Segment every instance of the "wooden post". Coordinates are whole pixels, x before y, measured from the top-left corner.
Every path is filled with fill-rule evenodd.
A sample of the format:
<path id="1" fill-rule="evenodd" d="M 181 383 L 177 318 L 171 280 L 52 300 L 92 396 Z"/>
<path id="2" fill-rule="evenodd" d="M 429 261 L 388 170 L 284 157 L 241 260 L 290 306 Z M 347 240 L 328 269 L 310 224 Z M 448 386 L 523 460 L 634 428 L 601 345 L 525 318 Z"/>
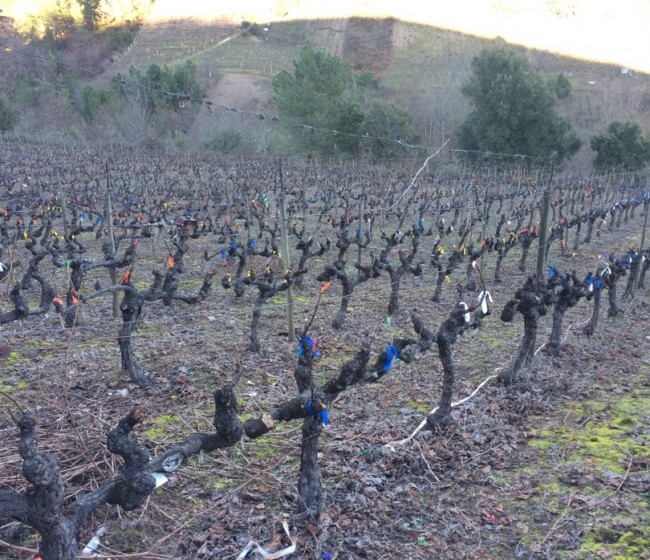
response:
<path id="1" fill-rule="evenodd" d="M 110 179 L 108 163 L 106 163 L 106 179 L 107 183 L 106 196 L 106 203 L 105 201 L 107 223 L 109 242 L 109 251 L 111 259 L 115 259 L 116 250 L 114 233 L 112 204 L 110 190 Z M 119 296 L 119 292 L 113 292 L 112 307 L 112 313 L 114 318 L 118 318 L 120 315 Z M 117 271 L 115 267 L 110 267 L 109 270 L 111 285 L 116 287 L 117 283 Z"/>
<path id="2" fill-rule="evenodd" d="M 68 239 L 69 229 L 68 231 L 67 216 L 67 209 L 65 193 L 63 191 L 59 191 L 59 199 L 62 213 L 63 221 L 63 230 L 65 238 Z"/>
<path id="3" fill-rule="evenodd" d="M 633 285 L 633 293 L 636 293 L 637 288 L 641 270 L 643 266 L 643 262 L 642 253 L 644 249 L 649 210 L 650 212 L 650 207 L 645 207 L 644 223 L 640 243 L 638 250 L 639 257 L 640 261 L 635 271 L 635 275 Z"/>
<path id="4" fill-rule="evenodd" d="M 288 227 L 286 213 L 286 205 L 283 181 L 281 160 L 279 160 L 280 194 L 280 212 L 283 260 L 286 268 L 290 269 L 289 245 L 288 236 Z M 289 341 L 295 341 L 294 315 L 293 304 L 292 289 L 290 285 L 286 291 L 288 330 Z"/>
<path id="5" fill-rule="evenodd" d="M 365 198 L 365 188 L 359 203 L 359 211 L 358 228 L 363 236 L 363 225 L 364 227 L 363 219 L 363 215 L 364 207 L 363 203 Z M 361 263 L 362 249 L 360 243 L 358 246 L 358 252 L 357 261 L 360 266 Z"/>
<path id="6" fill-rule="evenodd" d="M 552 182 L 555 163 L 555 152 L 551 156 L 551 168 L 550 175 L 547 187 L 543 190 L 542 207 L 538 246 L 538 254 L 536 272 L 537 286 L 541 285 L 545 276 L 544 272 L 548 227 L 548 222 L 551 196 L 550 187 Z"/>
<path id="7" fill-rule="evenodd" d="M 58 195 L 58 201 L 60 205 L 63 218 L 63 232 L 66 239 L 68 238 L 67 215 L 67 208 L 66 204 L 65 195 L 61 178 L 60 174 L 57 170 L 57 176 L 59 181 L 59 185 L 60 189 Z"/>
<path id="8" fill-rule="evenodd" d="M 536 270 L 536 288 L 538 293 L 545 276 L 544 268 L 545 264 L 549 213 L 551 196 L 550 189 L 552 182 L 556 156 L 555 151 L 551 156 L 551 167 L 549 181 L 543 192 L 542 203 L 542 208 L 539 232 L 538 245 L 538 254 Z M 528 356 L 526 356 L 526 364 L 532 362 L 535 353 L 537 329 L 531 334 L 532 338 L 529 348 Z"/>

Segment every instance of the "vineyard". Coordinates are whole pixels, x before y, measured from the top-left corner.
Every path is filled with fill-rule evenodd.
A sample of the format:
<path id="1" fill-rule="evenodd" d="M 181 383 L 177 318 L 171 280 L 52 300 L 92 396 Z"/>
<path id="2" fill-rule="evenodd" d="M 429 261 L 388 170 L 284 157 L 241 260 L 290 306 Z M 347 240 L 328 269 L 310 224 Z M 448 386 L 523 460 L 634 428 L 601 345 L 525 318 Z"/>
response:
<path id="1" fill-rule="evenodd" d="M 11 144 L 0 144 L 0 439 L 0 550 L 3 558 L 71 559 L 81 555 L 105 558 L 333 558 L 564 559 L 642 558 L 650 543 L 647 519 L 650 484 L 650 363 L 646 277 L 650 262 L 645 236 L 650 198 L 648 182 L 633 176 L 565 177 L 555 169 L 553 157 L 527 161 L 459 160 L 449 169 L 419 163 L 390 168 L 283 160 L 233 160 L 111 151 L 97 152 Z"/>

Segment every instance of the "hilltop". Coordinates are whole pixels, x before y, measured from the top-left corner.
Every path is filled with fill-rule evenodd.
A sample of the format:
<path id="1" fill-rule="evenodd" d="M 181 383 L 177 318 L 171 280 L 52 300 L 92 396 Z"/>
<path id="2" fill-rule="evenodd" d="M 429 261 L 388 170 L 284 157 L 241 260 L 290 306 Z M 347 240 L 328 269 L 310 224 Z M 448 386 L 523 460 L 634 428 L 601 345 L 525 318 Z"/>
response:
<path id="1" fill-rule="evenodd" d="M 307 43 L 344 59 L 356 71 L 372 71 L 380 78 L 385 95 L 409 110 L 427 146 L 437 147 L 455 131 L 468 106 L 458 89 L 469 71 L 471 58 L 499 37 L 525 52 L 534 67 L 551 78 L 562 72 L 572 84 L 572 95 L 561 103 L 559 109 L 568 116 L 585 145 L 574 161 L 577 168 L 588 169 L 592 156 L 587 140 L 613 120 L 633 120 L 650 130 L 650 80 L 643 56 L 650 48 L 644 34 L 634 32 L 650 6 L 629 0 L 618 4 L 615 12 L 608 11 L 607 2 L 573 2 L 529 0 L 523 3 L 504 0 L 489 4 L 475 0 L 461 0 L 436 11 L 423 9 L 410 0 L 398 3 L 354 1 L 319 3 L 309 0 L 276 0 L 272 2 L 241 2 L 231 9 L 207 8 L 203 2 L 191 0 L 182 3 L 157 0 L 145 15 L 132 43 L 123 53 L 113 57 L 100 76 L 90 82 L 96 87 L 106 87 L 114 75 L 127 72 L 132 65 L 143 71 L 152 63 L 174 65 L 190 60 L 197 65 L 197 78 L 213 103 L 255 113 L 272 114 L 271 78 L 282 69 L 289 69 L 301 46 Z M 256 122 L 243 114 L 203 107 L 196 115 L 187 116 L 181 138 L 174 136 L 175 147 L 199 147 L 218 130 L 234 128 L 252 136 L 255 151 L 264 153 L 275 140 L 277 125 Z M 241 28 L 244 21 L 256 24 L 253 32 Z"/>

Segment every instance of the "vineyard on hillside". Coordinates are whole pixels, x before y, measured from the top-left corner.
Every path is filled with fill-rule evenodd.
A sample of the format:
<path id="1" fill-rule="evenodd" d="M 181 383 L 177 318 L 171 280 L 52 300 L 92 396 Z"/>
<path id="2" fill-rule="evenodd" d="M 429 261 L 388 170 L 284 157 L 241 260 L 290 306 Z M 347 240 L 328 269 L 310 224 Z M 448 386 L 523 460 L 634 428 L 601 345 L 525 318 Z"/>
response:
<path id="1" fill-rule="evenodd" d="M 453 168 L 345 166 L 288 160 L 232 160 L 113 151 L 96 152 L 4 143 L 0 145 L 0 442 L 0 549 L 4 558 L 66 559 L 93 553 L 104 558 L 249 558 L 263 548 L 270 558 L 332 559 L 429 558 L 641 558 L 648 542 L 650 375 L 647 274 L 650 258 L 645 235 L 650 198 L 648 180 L 633 176 L 562 176 L 551 157 L 526 161 L 458 160 Z"/>

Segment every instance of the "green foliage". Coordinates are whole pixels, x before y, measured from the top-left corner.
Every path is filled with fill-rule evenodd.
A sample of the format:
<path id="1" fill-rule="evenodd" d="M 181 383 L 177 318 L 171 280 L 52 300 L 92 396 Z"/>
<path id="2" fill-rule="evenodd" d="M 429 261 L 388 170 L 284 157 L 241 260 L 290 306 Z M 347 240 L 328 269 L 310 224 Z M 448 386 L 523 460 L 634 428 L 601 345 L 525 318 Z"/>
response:
<path id="1" fill-rule="evenodd" d="M 636 123 L 628 121 L 623 122 L 615 121 L 610 124 L 605 132 L 591 137 L 591 147 L 597 154 L 594 160 L 594 167 L 600 171 L 617 168 L 623 170 L 633 171 L 643 169 L 650 161 L 650 136 L 644 134 L 640 126 Z"/>
<path id="2" fill-rule="evenodd" d="M 150 113 L 163 108 L 172 109 L 177 111 L 191 104 L 200 103 L 204 95 L 203 90 L 196 80 L 196 66 L 192 61 L 187 61 L 182 65 L 171 68 L 165 64 L 162 68 L 156 64 L 151 64 L 144 74 L 134 67 L 130 68 L 128 77 L 119 74 L 112 79 L 113 88 L 123 98 L 136 98 Z"/>
<path id="3" fill-rule="evenodd" d="M 100 89 L 96 89 L 90 86 L 85 86 L 82 91 L 81 96 L 81 109 L 80 111 L 84 119 L 88 122 L 92 122 L 96 116 L 98 109 L 109 102 L 111 98 L 111 91 Z"/>
<path id="4" fill-rule="evenodd" d="M 39 99 L 44 92 L 44 87 L 34 78 L 21 72 L 19 72 L 15 77 L 13 85 L 17 102 L 23 107 L 34 106 L 38 103 Z"/>
<path id="5" fill-rule="evenodd" d="M 76 0 L 81 7 L 82 13 L 83 26 L 88 30 L 92 31 L 96 30 L 100 22 L 102 16 L 101 7 L 100 9 L 101 0 Z"/>
<path id="6" fill-rule="evenodd" d="M 205 146 L 221 154 L 230 154 L 238 152 L 242 150 L 244 142 L 242 134 L 237 128 L 226 128 L 219 131 Z"/>
<path id="7" fill-rule="evenodd" d="M 379 90 L 380 86 L 380 82 L 372 72 L 367 71 L 359 74 L 355 77 L 356 86 L 364 90 Z"/>
<path id="8" fill-rule="evenodd" d="M 122 26 L 118 27 L 110 27 L 107 31 L 110 37 L 110 44 L 112 49 L 116 51 L 121 51 L 127 48 L 134 41 L 134 29 L 129 26 Z"/>
<path id="9" fill-rule="evenodd" d="M 571 93 L 572 87 L 570 81 L 562 74 L 558 74 L 555 80 L 551 83 L 551 87 L 557 98 L 561 100 L 567 98 Z"/>
<path id="10" fill-rule="evenodd" d="M 41 17 L 41 24 L 45 29 L 43 38 L 46 44 L 52 47 L 62 44 L 74 32 L 75 26 L 75 19 L 72 13 L 70 0 L 55 0 L 52 10 L 45 12 Z"/>
<path id="11" fill-rule="evenodd" d="M 306 45 L 301 51 L 298 59 L 294 61 L 294 72 L 283 71 L 276 75 L 272 82 L 273 92 L 273 102 L 279 115 L 287 126 L 296 143 L 302 150 L 330 155 L 343 153 L 354 154 L 358 146 L 358 139 L 328 131 L 334 130 L 354 135 L 363 121 L 363 115 L 358 96 L 351 91 L 354 81 L 351 71 L 339 58 L 330 55 L 323 51 L 316 51 Z M 298 125 L 307 125 L 306 129 Z"/>
<path id="12" fill-rule="evenodd" d="M 413 154 L 413 148 L 408 148 L 404 144 L 414 144 L 419 142 L 419 138 L 413 127 L 411 117 L 407 112 L 391 102 L 377 100 L 372 103 L 366 113 L 361 128 L 361 133 L 370 137 L 362 143 L 370 152 L 371 157 L 374 162 L 395 160 L 407 154 Z M 403 144 L 400 144 L 393 140 L 400 140 Z"/>
<path id="13" fill-rule="evenodd" d="M 245 20 L 241 22 L 241 27 L 244 32 L 253 36 L 260 37 L 263 33 L 263 29 L 260 25 L 256 23 L 252 23 Z"/>
<path id="14" fill-rule="evenodd" d="M 472 73 L 462 87 L 461 91 L 472 103 L 473 109 L 460 127 L 458 144 L 464 149 L 543 157 L 555 152 L 560 163 L 568 159 L 579 150 L 581 143 L 568 121 L 555 112 L 555 98 L 541 76 L 533 70 L 525 57 L 503 47 L 498 47 L 488 50 L 484 50 L 471 61 Z"/>
<path id="15" fill-rule="evenodd" d="M 19 122 L 19 115 L 18 111 L 14 109 L 0 91 L 0 132 L 3 133 L 12 131 Z"/>

